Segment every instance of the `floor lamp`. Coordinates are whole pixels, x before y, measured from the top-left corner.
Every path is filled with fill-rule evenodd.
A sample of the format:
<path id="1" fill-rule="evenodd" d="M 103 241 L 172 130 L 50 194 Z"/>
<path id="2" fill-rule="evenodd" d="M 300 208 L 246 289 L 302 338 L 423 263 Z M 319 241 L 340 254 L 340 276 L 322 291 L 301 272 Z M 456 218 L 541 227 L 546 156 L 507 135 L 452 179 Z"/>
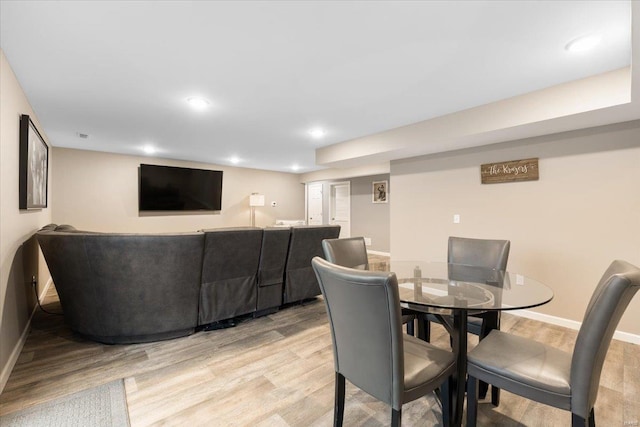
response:
<path id="1" fill-rule="evenodd" d="M 265 204 L 265 196 L 261 194 L 256 193 L 252 193 L 249 199 L 249 203 L 251 211 L 251 226 L 255 228 L 255 208 L 258 206 L 264 206 Z"/>

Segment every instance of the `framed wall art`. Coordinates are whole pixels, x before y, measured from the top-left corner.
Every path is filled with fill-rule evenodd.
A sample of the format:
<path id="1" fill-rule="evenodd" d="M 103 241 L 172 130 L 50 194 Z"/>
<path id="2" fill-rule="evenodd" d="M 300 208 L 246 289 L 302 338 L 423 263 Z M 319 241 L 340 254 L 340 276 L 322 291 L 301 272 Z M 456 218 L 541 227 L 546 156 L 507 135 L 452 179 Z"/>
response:
<path id="1" fill-rule="evenodd" d="M 19 209 L 42 209 L 47 207 L 48 177 L 48 147 L 41 135 L 28 115 L 21 115 L 20 122 L 19 173 Z"/>
<path id="2" fill-rule="evenodd" d="M 373 195 L 372 202 L 375 203 L 388 203 L 388 181 L 374 181 L 372 184 L 372 191 Z"/>

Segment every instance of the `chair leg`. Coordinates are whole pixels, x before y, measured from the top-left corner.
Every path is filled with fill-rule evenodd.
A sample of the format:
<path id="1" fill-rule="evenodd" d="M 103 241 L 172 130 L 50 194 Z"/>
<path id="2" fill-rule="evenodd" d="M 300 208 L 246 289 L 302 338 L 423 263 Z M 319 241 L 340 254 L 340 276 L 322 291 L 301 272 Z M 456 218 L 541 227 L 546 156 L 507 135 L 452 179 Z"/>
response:
<path id="1" fill-rule="evenodd" d="M 485 399 L 489 388 L 489 386 L 486 382 L 482 381 L 480 381 L 479 384 L 479 388 L 478 397 L 480 400 Z"/>
<path id="2" fill-rule="evenodd" d="M 498 407 L 500 403 L 500 388 L 499 388 L 492 384 L 491 389 L 491 401 L 493 406 Z"/>
<path id="3" fill-rule="evenodd" d="M 481 332 L 479 336 L 479 341 L 483 340 L 493 329 L 499 330 L 501 317 L 500 316 L 500 312 L 496 312 L 496 316 L 491 316 L 484 319 L 482 323 Z M 500 402 L 500 389 L 493 384 L 491 387 L 491 402 L 493 406 L 498 407 Z M 479 396 L 480 400 L 485 398 L 488 390 L 488 384 L 484 382 L 480 382 Z"/>
<path id="4" fill-rule="evenodd" d="M 401 427 L 401 409 L 397 410 L 393 408 L 392 409 L 392 418 L 391 423 L 392 427 Z"/>
<path id="5" fill-rule="evenodd" d="M 452 399 L 453 383 L 453 377 L 449 376 L 447 380 L 440 386 L 440 397 L 442 409 L 442 418 L 443 422 L 442 425 L 446 427 L 451 425 L 452 413 L 452 407 L 451 403 Z"/>
<path id="6" fill-rule="evenodd" d="M 413 320 L 409 320 L 411 321 L 407 322 L 407 334 L 413 336 L 415 336 L 415 321 Z"/>
<path id="7" fill-rule="evenodd" d="M 594 409 L 592 408 L 589 415 L 587 419 L 585 419 L 576 414 L 572 413 L 572 427 L 595 427 L 595 422 Z"/>
<path id="8" fill-rule="evenodd" d="M 467 385 L 467 427 L 475 427 L 477 422 L 478 399 L 479 383 L 476 377 L 468 376 Z"/>
<path id="9" fill-rule="evenodd" d="M 427 315 L 425 314 L 421 315 L 418 319 L 419 322 L 422 322 L 422 326 L 424 333 L 424 341 L 429 342 L 430 342 L 430 333 L 431 327 L 430 329 L 431 322 L 427 319 Z"/>
<path id="10" fill-rule="evenodd" d="M 421 313 L 416 315 L 417 329 L 417 337 L 422 340 L 428 342 L 430 341 L 430 323 L 427 319 L 427 314 Z"/>
<path id="11" fill-rule="evenodd" d="M 500 389 L 494 385 L 491 385 L 491 402 L 493 406 L 498 407 L 500 402 Z M 481 380 L 479 383 L 479 399 L 485 399 L 489 389 L 489 385 Z"/>
<path id="12" fill-rule="evenodd" d="M 335 374 L 335 394 L 334 417 L 334 427 L 342 427 L 343 423 L 344 412 L 345 394 L 345 377 L 337 372 Z"/>

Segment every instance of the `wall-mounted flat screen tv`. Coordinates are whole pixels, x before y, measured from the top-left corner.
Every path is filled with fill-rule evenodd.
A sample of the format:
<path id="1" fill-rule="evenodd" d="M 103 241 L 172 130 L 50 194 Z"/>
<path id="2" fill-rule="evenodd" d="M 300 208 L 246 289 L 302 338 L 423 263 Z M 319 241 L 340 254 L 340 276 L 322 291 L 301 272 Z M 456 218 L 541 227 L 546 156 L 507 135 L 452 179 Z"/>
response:
<path id="1" fill-rule="evenodd" d="M 217 211 L 221 210 L 222 188 L 223 171 L 141 164 L 139 176 L 139 211 L 195 211 L 204 210 Z"/>

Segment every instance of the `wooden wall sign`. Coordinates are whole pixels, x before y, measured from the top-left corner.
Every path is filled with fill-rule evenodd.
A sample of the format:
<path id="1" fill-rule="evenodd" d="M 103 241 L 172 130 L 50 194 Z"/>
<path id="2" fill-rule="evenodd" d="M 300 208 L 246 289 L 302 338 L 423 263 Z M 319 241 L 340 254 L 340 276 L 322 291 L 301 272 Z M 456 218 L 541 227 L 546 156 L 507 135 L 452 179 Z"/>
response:
<path id="1" fill-rule="evenodd" d="M 481 165 L 481 180 L 482 184 L 488 184 L 509 182 L 539 180 L 538 158 L 530 158 L 521 160 L 484 164 Z"/>

